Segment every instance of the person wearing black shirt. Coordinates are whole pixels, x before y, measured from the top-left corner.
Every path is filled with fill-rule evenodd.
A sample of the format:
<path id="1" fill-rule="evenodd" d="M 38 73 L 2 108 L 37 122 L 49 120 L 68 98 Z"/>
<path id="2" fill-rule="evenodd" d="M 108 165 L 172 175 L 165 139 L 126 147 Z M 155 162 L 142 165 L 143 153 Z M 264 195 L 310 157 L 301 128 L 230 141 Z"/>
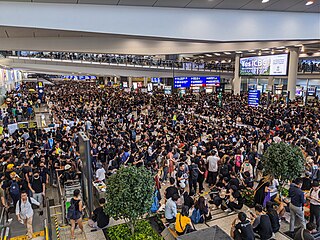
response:
<path id="1" fill-rule="evenodd" d="M 243 212 L 239 212 L 238 215 L 238 220 L 237 218 L 233 221 L 230 236 L 236 240 L 254 240 L 255 238 L 253 228 L 250 222 L 247 218 L 246 214 Z M 237 223 L 236 224 L 237 221 L 241 221 Z"/>
<path id="2" fill-rule="evenodd" d="M 45 195 L 45 183 L 40 175 L 39 171 L 37 170 L 35 170 L 33 175 L 30 179 L 29 184 L 28 186 L 32 193 L 32 197 L 38 202 L 40 203 L 40 215 L 44 214 L 43 213 L 42 207 L 43 205 L 43 198 Z"/>
<path id="3" fill-rule="evenodd" d="M 278 232 L 280 228 L 280 221 L 278 212 L 274 209 L 273 205 L 274 203 L 270 201 L 268 201 L 266 205 L 267 214 L 269 217 L 271 222 L 272 228 L 274 233 Z"/>
<path id="4" fill-rule="evenodd" d="M 170 180 L 170 185 L 165 191 L 165 198 L 168 199 L 170 198 L 175 194 L 179 195 L 178 194 L 178 190 L 176 186 L 175 185 L 175 179 L 172 177 L 170 177 L 169 182 Z"/>
<path id="5" fill-rule="evenodd" d="M 258 204 L 258 205 L 255 206 L 255 214 L 251 213 L 254 218 L 253 222 L 253 226 L 254 232 L 258 234 L 260 239 L 262 240 L 266 240 L 270 239 L 273 235 L 273 231 L 270 219 L 268 215 L 263 212 L 263 210 L 262 206 Z"/>
<path id="6" fill-rule="evenodd" d="M 104 209 L 103 210 L 106 201 L 105 198 L 100 198 L 99 201 L 100 206 L 93 211 L 93 216 L 90 222 L 89 221 L 89 226 L 95 229 L 90 230 L 92 231 L 90 232 L 96 231 L 99 229 L 103 229 L 107 227 L 109 223 L 110 219 L 108 215 L 105 214 Z"/>

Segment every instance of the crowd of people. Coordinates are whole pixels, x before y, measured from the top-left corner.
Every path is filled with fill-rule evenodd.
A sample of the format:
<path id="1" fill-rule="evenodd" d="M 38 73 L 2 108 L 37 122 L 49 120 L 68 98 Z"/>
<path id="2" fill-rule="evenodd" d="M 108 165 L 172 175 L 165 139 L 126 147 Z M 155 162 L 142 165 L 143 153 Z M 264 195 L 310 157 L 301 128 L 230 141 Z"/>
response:
<path id="1" fill-rule="evenodd" d="M 320 72 L 320 61 L 315 59 L 313 61 L 307 60 L 309 61 L 303 60 L 299 61 L 298 66 L 298 72 L 312 72 L 310 73 L 316 72 Z"/>
<path id="2" fill-rule="evenodd" d="M 320 161 L 319 129 L 320 125 L 319 119 L 318 102 L 313 106 L 299 106 L 293 102 L 287 106 L 276 103 L 256 108 L 247 106 L 247 97 L 223 94 L 223 103 L 220 107 L 218 96 L 214 94 L 187 94 L 180 98 L 178 94 L 166 95 L 161 91 L 156 91 L 152 94 L 137 92 L 126 92 L 116 88 L 99 88 L 96 84 L 72 81 L 69 81 L 45 88 L 45 99 L 52 121 L 46 129 L 31 130 L 26 134 L 25 130 L 19 130 L 10 135 L 4 123 L 0 152 L 1 192 L 1 203 L 5 208 L 15 207 L 16 214 L 28 227 L 28 237 L 32 236 L 32 215 L 27 209 L 33 204 L 40 205 L 39 214 L 42 214 L 42 204 L 46 191 L 46 187 L 51 180 L 65 182 L 81 177 L 82 164 L 80 160 L 78 131 L 86 131 L 90 139 L 92 166 L 98 180 L 108 182 L 108 176 L 115 174 L 121 166 L 131 164 L 137 167 L 145 167 L 153 174 L 159 194 L 162 187 L 166 187 L 163 198 L 165 203 L 164 215 L 168 223 L 175 223 L 175 229 L 179 235 L 195 230 L 193 224 L 210 221 L 212 209 L 221 209 L 230 214 L 238 213 L 238 217 L 232 225 L 231 235 L 236 239 L 255 239 L 256 235 L 263 239 L 271 239 L 280 227 L 280 220 L 286 211 L 290 212 L 290 230 L 293 234 L 295 222 L 302 227 L 298 235 L 302 236 L 310 231 L 320 227 L 319 188 L 316 181 L 320 179 L 318 172 Z M 299 146 L 306 160 L 306 173 L 300 176 L 310 180 L 309 188 L 313 201 L 312 217 L 306 227 L 302 207 L 306 198 L 300 188 L 302 179 L 295 180 L 290 186 L 291 203 L 281 202 L 277 208 L 274 200 L 278 192 L 278 180 L 264 175 L 261 157 L 271 144 L 280 141 Z M 255 210 L 248 213 L 244 203 L 243 192 L 248 189 L 255 190 Z M 22 90 L 11 92 L 12 102 L 19 101 L 23 104 L 31 98 L 30 92 Z M 77 221 L 81 228 L 81 214 L 73 218 L 73 227 Z M 82 202 L 79 206 L 79 193 L 75 193 L 78 210 L 82 208 Z M 20 201 L 24 201 L 20 209 Z"/>
<path id="3" fill-rule="evenodd" d="M 204 61 L 203 59 L 199 58 L 191 60 L 186 58 L 173 60 L 168 60 L 163 57 L 133 55 L 104 54 L 92 53 L 53 52 L 33 52 L 21 51 L 16 53 L 18 56 L 40 58 L 56 59 L 65 60 L 74 60 L 94 62 L 109 63 L 116 64 L 137 65 L 159 67 L 172 68 L 172 67 L 181 69 L 190 70 L 212 70 L 229 71 L 233 71 L 234 69 L 233 63 L 224 60 L 222 61 Z M 13 52 L 5 52 L 4 55 L 7 56 L 11 56 Z"/>

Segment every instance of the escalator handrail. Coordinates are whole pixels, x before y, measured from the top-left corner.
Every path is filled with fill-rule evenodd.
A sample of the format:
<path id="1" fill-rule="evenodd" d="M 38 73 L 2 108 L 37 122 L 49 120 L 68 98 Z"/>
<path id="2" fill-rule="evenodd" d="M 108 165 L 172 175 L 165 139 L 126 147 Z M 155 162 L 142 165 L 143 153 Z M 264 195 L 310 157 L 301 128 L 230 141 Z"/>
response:
<path id="1" fill-rule="evenodd" d="M 5 207 L 2 207 L 1 211 L 0 220 L 0 224 L 3 225 L 4 225 L 6 221 L 5 218 L 5 214 L 6 216 L 5 211 Z"/>
<path id="2" fill-rule="evenodd" d="M 64 225 L 65 221 L 65 197 L 63 193 L 62 192 L 61 184 L 60 181 L 58 172 L 56 170 L 56 175 L 58 190 L 59 197 L 59 201 L 61 205 L 62 211 L 62 222 Z"/>

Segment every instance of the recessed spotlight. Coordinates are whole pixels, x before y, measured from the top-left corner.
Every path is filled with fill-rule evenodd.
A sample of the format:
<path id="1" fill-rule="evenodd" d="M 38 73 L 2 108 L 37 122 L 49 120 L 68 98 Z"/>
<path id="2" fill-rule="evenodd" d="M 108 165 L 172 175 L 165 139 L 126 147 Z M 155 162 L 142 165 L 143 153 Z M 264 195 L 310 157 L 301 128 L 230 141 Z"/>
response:
<path id="1" fill-rule="evenodd" d="M 262 0 L 262 3 L 266 3 L 270 1 L 271 0 Z"/>
<path id="2" fill-rule="evenodd" d="M 308 6 L 314 4 L 314 1 L 312 0 L 308 0 L 310 1 L 307 1 L 305 5 Z"/>

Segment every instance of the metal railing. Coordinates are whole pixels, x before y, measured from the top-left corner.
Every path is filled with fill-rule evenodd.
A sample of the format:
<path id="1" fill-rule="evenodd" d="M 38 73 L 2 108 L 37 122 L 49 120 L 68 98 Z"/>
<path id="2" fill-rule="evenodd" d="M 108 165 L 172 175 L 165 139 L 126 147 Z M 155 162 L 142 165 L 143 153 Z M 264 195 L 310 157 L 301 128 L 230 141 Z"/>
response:
<path id="1" fill-rule="evenodd" d="M 64 194 L 63 194 L 61 185 L 58 172 L 56 170 L 56 178 L 58 190 L 59 198 L 59 204 L 61 205 L 62 215 L 62 224 L 65 224 L 65 199 L 66 201 Z"/>

